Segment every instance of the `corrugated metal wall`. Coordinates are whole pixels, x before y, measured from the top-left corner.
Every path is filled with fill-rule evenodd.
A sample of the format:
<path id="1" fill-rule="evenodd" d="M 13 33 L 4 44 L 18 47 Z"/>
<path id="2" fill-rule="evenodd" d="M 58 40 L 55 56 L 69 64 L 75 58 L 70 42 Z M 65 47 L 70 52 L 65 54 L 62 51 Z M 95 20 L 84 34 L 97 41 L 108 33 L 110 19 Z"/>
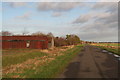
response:
<path id="1" fill-rule="evenodd" d="M 48 38 L 44 36 L 2 36 L 2 47 L 3 49 L 14 48 L 31 48 L 40 49 L 44 49 L 48 48 Z M 27 47 L 27 43 L 29 43 L 29 47 Z"/>

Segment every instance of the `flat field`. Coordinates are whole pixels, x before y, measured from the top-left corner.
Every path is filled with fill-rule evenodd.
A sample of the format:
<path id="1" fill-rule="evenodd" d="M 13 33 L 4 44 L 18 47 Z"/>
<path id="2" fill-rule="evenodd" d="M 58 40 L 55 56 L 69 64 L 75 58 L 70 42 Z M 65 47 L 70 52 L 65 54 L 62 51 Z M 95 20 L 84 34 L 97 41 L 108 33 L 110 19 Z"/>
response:
<path id="1" fill-rule="evenodd" d="M 97 45 L 104 46 L 112 46 L 116 47 L 120 46 L 120 44 L 116 43 L 97 43 Z"/>
<path id="2" fill-rule="evenodd" d="M 65 68 L 71 59 L 79 53 L 82 47 L 82 45 L 79 45 L 75 46 L 74 45 L 70 46 L 58 47 L 57 48 L 45 50 L 33 49 L 8 49 L 2 50 L 2 61 L 3 75 L 2 73 L 3 78 L 53 78 L 60 72 Z"/>
<path id="3" fill-rule="evenodd" d="M 120 49 L 120 43 L 92 43 L 94 44 L 90 44 L 92 45 L 100 47 L 102 49 L 108 50 L 109 51 L 115 54 L 120 55 L 119 51 Z"/>

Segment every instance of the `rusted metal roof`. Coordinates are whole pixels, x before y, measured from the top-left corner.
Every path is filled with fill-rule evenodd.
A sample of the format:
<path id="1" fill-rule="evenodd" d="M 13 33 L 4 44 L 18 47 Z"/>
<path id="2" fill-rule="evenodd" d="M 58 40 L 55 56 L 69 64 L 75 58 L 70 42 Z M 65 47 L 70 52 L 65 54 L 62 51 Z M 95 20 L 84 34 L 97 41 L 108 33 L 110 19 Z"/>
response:
<path id="1" fill-rule="evenodd" d="M 2 36 L 2 38 L 0 39 L 5 40 L 47 40 L 49 39 L 45 36 Z"/>

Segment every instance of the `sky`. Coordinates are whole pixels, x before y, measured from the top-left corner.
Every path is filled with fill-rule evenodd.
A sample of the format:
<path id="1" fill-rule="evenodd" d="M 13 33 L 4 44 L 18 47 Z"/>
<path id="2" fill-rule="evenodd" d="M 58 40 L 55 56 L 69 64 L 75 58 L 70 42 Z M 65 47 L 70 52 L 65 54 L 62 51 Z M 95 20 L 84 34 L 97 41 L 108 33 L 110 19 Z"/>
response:
<path id="1" fill-rule="evenodd" d="M 25 30 L 29 32 L 29 34 L 40 31 L 40 32 L 45 33 L 47 33 L 52 32 L 54 36 L 64 36 L 67 34 L 75 34 L 79 36 L 81 40 L 90 41 L 114 41 L 114 42 L 118 41 L 118 3 L 116 2 L 2 2 L 0 5 L 2 5 L 2 9 L 0 9 L 0 11 L 2 15 L 2 29 L 0 30 L 9 31 L 15 34 L 20 34 Z"/>

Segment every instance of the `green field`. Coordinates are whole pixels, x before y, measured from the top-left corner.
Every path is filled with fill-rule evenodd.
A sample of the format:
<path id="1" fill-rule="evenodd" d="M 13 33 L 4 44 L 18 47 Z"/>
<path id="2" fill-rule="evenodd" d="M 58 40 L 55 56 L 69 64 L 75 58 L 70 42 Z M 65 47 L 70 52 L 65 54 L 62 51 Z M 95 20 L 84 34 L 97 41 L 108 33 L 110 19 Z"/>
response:
<path id="1" fill-rule="evenodd" d="M 3 50 L 3 69 L 5 68 L 6 71 L 3 70 L 3 78 L 53 78 L 57 76 L 67 65 L 71 59 L 79 53 L 82 48 L 82 45 L 78 45 L 80 46 L 75 46 L 72 48 L 67 49 L 59 52 L 56 52 L 52 54 L 47 53 L 39 51 L 40 50 L 30 50 L 26 49 L 20 50 L 22 49 L 16 50 Z M 24 51 L 24 53 L 21 52 Z M 15 69 L 13 68 L 16 67 Z M 6 70 L 9 69 L 8 71 Z"/>
<path id="2" fill-rule="evenodd" d="M 90 44 L 96 46 L 102 49 L 104 49 L 118 55 L 120 55 L 119 51 L 118 51 L 120 47 L 120 43 L 92 43 L 94 44 Z"/>
<path id="3" fill-rule="evenodd" d="M 120 55 L 119 51 L 117 50 L 119 49 L 114 49 L 101 46 L 98 46 L 102 49 L 104 49 L 111 52 L 115 54 Z"/>
<path id="4" fill-rule="evenodd" d="M 97 43 L 97 45 L 104 46 L 116 46 L 114 47 L 120 46 L 120 44 L 116 43 Z"/>
<path id="5" fill-rule="evenodd" d="M 29 49 L 22 49 L 20 50 L 20 49 L 18 50 L 17 51 L 14 49 L 13 50 L 7 50 L 2 52 L 3 53 L 2 61 L 3 61 L 2 67 L 3 66 L 3 68 L 7 66 L 14 65 L 15 64 L 21 63 L 29 59 L 32 59 L 36 57 L 42 57 L 42 56 L 48 55 L 46 53 L 43 53 L 39 51 L 35 51 L 34 50 L 32 51 L 32 50 L 31 51 Z M 21 52 L 18 52 L 18 51 L 22 51 L 22 53 Z M 15 51 L 16 51 L 16 52 Z M 9 53 L 9 54 L 8 53 Z"/>

